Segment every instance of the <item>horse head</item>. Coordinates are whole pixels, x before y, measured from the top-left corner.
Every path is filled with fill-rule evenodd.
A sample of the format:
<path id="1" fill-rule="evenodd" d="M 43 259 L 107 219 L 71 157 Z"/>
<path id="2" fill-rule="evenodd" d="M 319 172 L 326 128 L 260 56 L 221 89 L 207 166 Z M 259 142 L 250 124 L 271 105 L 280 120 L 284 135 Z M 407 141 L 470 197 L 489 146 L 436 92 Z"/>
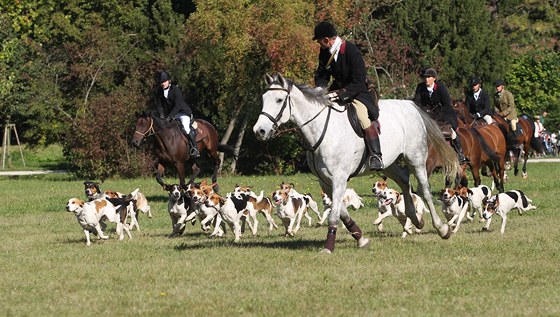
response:
<path id="1" fill-rule="evenodd" d="M 253 130 L 258 139 L 262 140 L 266 140 L 272 137 L 280 125 L 287 122 L 290 119 L 291 111 L 285 111 L 286 109 L 291 107 L 290 102 L 290 93 L 293 86 L 292 82 L 286 79 L 280 74 L 275 74 L 272 76 L 265 74 L 265 82 L 268 86 L 267 90 L 263 95 L 263 107 L 258 119 L 253 128 Z"/>
<path id="2" fill-rule="evenodd" d="M 138 116 L 134 134 L 132 138 L 132 143 L 135 147 L 139 147 L 144 139 L 148 136 L 154 133 L 153 121 L 152 117 L 144 113 L 143 113 Z"/>
<path id="3" fill-rule="evenodd" d="M 470 115 L 470 113 L 465 102 L 462 100 L 455 100 L 453 103 L 453 107 L 457 114 L 458 119 L 463 123 L 466 124 L 471 124 L 473 120 Z"/>

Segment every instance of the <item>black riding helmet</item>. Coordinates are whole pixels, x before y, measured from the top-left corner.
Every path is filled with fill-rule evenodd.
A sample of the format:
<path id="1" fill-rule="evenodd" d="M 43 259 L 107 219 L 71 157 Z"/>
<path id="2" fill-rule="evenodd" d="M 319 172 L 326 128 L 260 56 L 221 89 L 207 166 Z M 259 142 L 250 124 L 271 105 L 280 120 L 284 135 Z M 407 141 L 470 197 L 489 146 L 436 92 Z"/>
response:
<path id="1" fill-rule="evenodd" d="M 159 80 L 160 78 L 160 83 L 164 82 L 165 81 L 171 80 L 171 77 L 170 76 L 166 71 L 162 71 L 160 74 Z"/>

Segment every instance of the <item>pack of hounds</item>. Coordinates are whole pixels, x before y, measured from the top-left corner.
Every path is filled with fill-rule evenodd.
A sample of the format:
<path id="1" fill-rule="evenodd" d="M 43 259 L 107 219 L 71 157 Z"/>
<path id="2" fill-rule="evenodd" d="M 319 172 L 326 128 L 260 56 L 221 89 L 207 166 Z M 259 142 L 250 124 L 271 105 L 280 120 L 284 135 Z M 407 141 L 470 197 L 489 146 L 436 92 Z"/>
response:
<path id="1" fill-rule="evenodd" d="M 321 192 L 323 207 L 322 212 L 311 194 L 301 194 L 296 191 L 293 183 L 283 183 L 267 197 L 262 189 L 258 195 L 250 186 L 236 185 L 232 191 L 223 196 L 216 192 L 217 184 L 208 184 L 205 180 L 199 183 L 191 184 L 182 187 L 177 184 L 164 184 L 163 188 L 168 194 L 167 210 L 171 220 L 171 237 L 181 236 L 185 231 L 188 223 L 195 226 L 197 219 L 203 231 L 209 233 L 210 237 L 223 237 L 229 228 L 236 242 L 240 240 L 246 226 L 250 229 L 252 235 L 256 237 L 259 225 L 257 214 L 261 214 L 265 217 L 269 232 L 278 228 L 273 216 L 277 216 L 284 226 L 285 236 L 293 237 L 299 231 L 303 217 L 307 218 L 308 227 L 313 225 L 312 211 L 316 218 L 316 226 L 324 225 L 331 211 L 332 201 L 327 194 Z M 109 239 L 105 232 L 107 222 L 116 223 L 116 232 L 120 240 L 124 240 L 125 234 L 132 240 L 131 229 L 141 230 L 138 220 L 139 213 L 147 214 L 152 219 L 152 214 L 146 197 L 137 189 L 128 194 L 121 193 L 110 190 L 101 191 L 97 182 L 84 181 L 84 190 L 87 200 L 76 198 L 69 199 L 65 210 L 74 213 L 84 233 L 87 246 L 91 244 L 90 234 L 93 233 L 99 239 Z M 438 201 L 442 207 L 442 211 L 455 234 L 466 216 L 468 221 L 474 221 L 477 212 L 479 221 L 486 222 L 482 230 L 489 230 L 492 215 L 497 214 L 503 218 L 500 233 L 504 234 L 508 212 L 516 208 L 520 214 L 536 208 L 521 190 L 512 190 L 494 195 L 488 186 L 482 185 L 472 188 L 463 187 L 458 189 L 447 188 L 442 191 Z M 403 195 L 396 190 L 389 187 L 387 180 L 384 178 L 375 182 L 372 187 L 373 196 L 377 199 L 377 217 L 373 222 L 379 232 L 384 232 L 383 219 L 392 216 L 398 219 L 403 228 L 401 236 L 405 237 L 414 233 L 419 233 L 405 213 Z M 359 209 L 364 206 L 362 199 L 353 189 L 347 188 L 342 202 L 348 208 Z M 412 194 L 417 218 L 423 223 L 423 216 L 428 210 L 423 200 L 418 195 Z"/>

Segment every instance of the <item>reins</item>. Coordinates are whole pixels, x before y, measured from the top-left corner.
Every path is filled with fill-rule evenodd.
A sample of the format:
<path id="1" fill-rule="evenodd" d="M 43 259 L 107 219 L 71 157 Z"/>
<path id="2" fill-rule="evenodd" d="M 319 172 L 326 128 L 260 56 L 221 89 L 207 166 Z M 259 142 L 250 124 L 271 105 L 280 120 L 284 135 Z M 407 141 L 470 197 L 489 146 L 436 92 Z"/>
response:
<path id="1" fill-rule="evenodd" d="M 273 136 L 276 137 L 284 133 L 292 131 L 297 129 L 301 130 L 305 126 L 316 119 L 325 109 L 328 109 L 327 118 L 326 118 L 322 132 L 319 138 L 313 146 L 307 144 L 307 142 L 302 142 L 302 146 L 308 151 L 315 152 L 322 142 L 325 136 L 329 121 L 332 109 L 338 112 L 342 112 L 346 111 L 346 107 L 342 110 L 333 109 L 332 105 L 325 105 L 321 110 L 310 119 L 305 122 L 298 128 L 294 128 L 280 131 Z M 268 91 L 272 91 L 279 90 L 288 93 L 277 116 L 275 117 L 263 111 L 259 115 L 263 115 L 272 121 L 274 131 L 279 127 L 278 123 L 281 118 L 286 107 L 289 107 L 290 113 L 290 117 L 292 112 L 292 103 L 290 94 L 291 92 L 291 85 L 290 89 L 280 88 L 268 88 L 267 92 Z"/>

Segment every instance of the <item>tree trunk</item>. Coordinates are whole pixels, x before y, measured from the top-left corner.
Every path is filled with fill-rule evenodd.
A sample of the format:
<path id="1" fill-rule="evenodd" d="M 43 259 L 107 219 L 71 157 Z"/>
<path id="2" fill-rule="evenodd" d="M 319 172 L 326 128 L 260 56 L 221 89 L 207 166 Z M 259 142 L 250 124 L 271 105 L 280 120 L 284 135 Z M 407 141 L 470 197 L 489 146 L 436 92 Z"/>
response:
<path id="1" fill-rule="evenodd" d="M 240 112 L 243 107 L 243 104 L 240 104 L 234 112 L 230 122 L 220 142 L 220 143 L 225 144 L 228 142 L 231 136 L 237 122 Z M 221 173 L 223 165 L 224 157 L 224 153 L 219 153 L 219 157 L 221 161 L 220 166 L 218 172 Z"/>
<path id="2" fill-rule="evenodd" d="M 243 139 L 246 128 L 248 121 L 248 116 L 244 116 L 243 122 L 242 122 L 239 134 L 238 133 L 238 138 L 235 147 L 234 152 L 237 158 L 239 155 L 240 149 L 243 142 Z M 233 161 L 230 167 L 230 173 L 235 174 L 237 160 L 233 160 Z"/>

